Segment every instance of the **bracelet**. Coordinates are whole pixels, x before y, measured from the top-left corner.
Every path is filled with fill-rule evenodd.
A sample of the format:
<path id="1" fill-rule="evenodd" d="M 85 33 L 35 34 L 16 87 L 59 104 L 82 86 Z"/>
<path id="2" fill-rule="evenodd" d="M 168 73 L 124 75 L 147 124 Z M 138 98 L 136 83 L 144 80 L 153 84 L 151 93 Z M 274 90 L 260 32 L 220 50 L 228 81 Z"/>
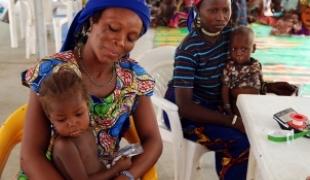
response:
<path id="1" fill-rule="evenodd" d="M 261 89 L 260 88 L 260 93 L 264 95 L 267 93 L 267 82 L 262 82 Z"/>
<path id="2" fill-rule="evenodd" d="M 134 180 L 135 179 L 131 172 L 126 170 L 122 171 L 121 170 L 120 175 L 122 175 L 128 177 L 129 180 Z"/>
<path id="3" fill-rule="evenodd" d="M 224 104 L 224 108 L 226 109 L 230 109 L 231 107 L 232 106 L 228 103 L 226 104 Z"/>
<path id="4" fill-rule="evenodd" d="M 232 125 L 234 125 L 236 123 L 238 116 L 236 115 L 235 114 L 232 121 Z"/>

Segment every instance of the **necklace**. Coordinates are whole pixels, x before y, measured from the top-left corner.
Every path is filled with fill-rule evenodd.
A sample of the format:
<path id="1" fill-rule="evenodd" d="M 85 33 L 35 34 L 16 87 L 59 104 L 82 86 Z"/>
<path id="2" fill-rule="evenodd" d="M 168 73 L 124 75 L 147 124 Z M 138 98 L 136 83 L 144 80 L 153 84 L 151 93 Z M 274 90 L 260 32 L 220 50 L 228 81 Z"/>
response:
<path id="1" fill-rule="evenodd" d="M 81 55 L 80 49 L 80 47 L 77 51 L 79 61 L 83 71 L 85 72 L 85 74 L 91 83 L 92 84 L 97 87 L 100 88 L 105 87 L 112 84 L 113 81 L 116 73 L 116 72 L 115 68 L 116 70 L 115 64 L 113 64 L 112 74 L 111 79 L 106 82 L 101 84 L 96 82 L 96 80 L 92 78 L 90 74 L 87 70 L 85 65 L 83 61 L 83 59 Z"/>
<path id="2" fill-rule="evenodd" d="M 213 33 L 209 32 L 203 28 L 201 28 L 202 33 L 208 36 L 213 37 L 218 36 L 221 32 L 221 31 Z"/>

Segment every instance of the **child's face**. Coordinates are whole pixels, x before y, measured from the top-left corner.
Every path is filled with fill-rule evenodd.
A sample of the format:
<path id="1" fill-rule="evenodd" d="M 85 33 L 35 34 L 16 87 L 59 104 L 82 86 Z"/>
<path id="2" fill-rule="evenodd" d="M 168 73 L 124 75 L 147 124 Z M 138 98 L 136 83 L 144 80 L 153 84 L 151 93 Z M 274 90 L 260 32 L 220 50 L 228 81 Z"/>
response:
<path id="1" fill-rule="evenodd" d="M 62 136 L 71 137 L 76 137 L 78 136 L 89 127 L 89 118 L 87 102 L 79 95 L 78 97 L 74 96 L 75 97 L 69 98 L 57 99 L 49 101 L 48 115 L 50 120 L 54 126 L 55 129 L 58 134 Z"/>
<path id="2" fill-rule="evenodd" d="M 250 61 L 250 57 L 254 47 L 253 40 L 251 37 L 243 35 L 244 34 L 235 34 L 231 41 L 231 59 L 238 63 L 238 64 L 242 64 L 246 63 Z"/>

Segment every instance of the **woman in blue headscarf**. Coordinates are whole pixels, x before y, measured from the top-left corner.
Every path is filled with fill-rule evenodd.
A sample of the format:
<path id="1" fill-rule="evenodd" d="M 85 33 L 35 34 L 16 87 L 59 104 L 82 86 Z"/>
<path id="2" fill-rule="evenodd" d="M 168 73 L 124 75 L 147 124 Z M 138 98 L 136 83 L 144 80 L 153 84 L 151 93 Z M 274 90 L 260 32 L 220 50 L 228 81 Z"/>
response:
<path id="1" fill-rule="evenodd" d="M 45 152 L 53 143 L 49 143 L 52 136 L 52 127 L 43 110 L 39 100 L 41 83 L 48 76 L 57 68 L 64 63 L 72 63 L 77 66 L 81 72 L 83 81 L 89 94 L 90 126 L 94 129 L 97 142 L 98 158 L 104 163 L 109 164 L 119 148 L 119 143 L 124 131 L 128 126 L 129 115 L 133 115 L 135 124 L 143 147 L 144 153 L 132 159 L 132 164 L 130 168 L 120 174 L 116 179 L 129 179 L 141 177 L 147 170 L 155 164 L 161 154 L 162 144 L 150 98 L 153 93 L 155 82 L 135 61 L 129 58 L 129 53 L 133 48 L 136 42 L 147 30 L 150 23 L 150 15 L 148 7 L 144 0 L 88 0 L 86 6 L 77 15 L 71 25 L 65 42 L 62 48 L 62 52 L 43 58 L 38 64 L 22 73 L 23 84 L 31 88 L 25 124 L 24 135 L 22 140 L 21 163 L 22 168 L 30 179 L 62 179 L 61 175 L 45 157 Z"/>

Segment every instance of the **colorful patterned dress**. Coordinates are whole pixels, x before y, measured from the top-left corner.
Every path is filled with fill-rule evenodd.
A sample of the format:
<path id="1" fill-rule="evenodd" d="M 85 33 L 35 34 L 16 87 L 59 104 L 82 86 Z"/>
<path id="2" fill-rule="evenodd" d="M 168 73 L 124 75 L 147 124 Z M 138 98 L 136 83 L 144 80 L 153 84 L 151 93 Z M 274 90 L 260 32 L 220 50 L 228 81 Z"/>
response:
<path id="1" fill-rule="evenodd" d="M 236 88 L 248 87 L 252 87 L 257 89 L 260 90 L 261 88 L 261 84 L 263 80 L 262 75 L 262 67 L 260 63 L 256 60 L 257 59 L 251 58 L 249 62 L 241 65 L 237 63 L 230 59 L 226 65 L 223 71 L 223 84 L 231 89 Z"/>
<path id="2" fill-rule="evenodd" d="M 91 95 L 89 101 L 90 107 L 90 115 L 91 119 L 90 126 L 95 130 L 96 139 L 98 150 L 98 157 L 106 164 L 110 162 L 114 157 L 114 153 L 118 150 L 123 131 L 129 126 L 129 117 L 133 112 L 137 103 L 137 98 L 140 96 L 152 96 L 155 82 L 151 76 L 145 72 L 145 70 L 132 59 L 121 59 L 116 65 L 116 76 L 117 74 L 116 86 L 113 92 L 105 97 L 98 97 Z M 35 67 L 29 69 L 22 73 L 22 78 L 23 84 L 29 87 L 38 94 L 40 89 L 41 82 L 59 65 L 63 63 L 71 63 L 77 67 L 79 67 L 72 51 L 67 51 L 43 58 Z"/>

